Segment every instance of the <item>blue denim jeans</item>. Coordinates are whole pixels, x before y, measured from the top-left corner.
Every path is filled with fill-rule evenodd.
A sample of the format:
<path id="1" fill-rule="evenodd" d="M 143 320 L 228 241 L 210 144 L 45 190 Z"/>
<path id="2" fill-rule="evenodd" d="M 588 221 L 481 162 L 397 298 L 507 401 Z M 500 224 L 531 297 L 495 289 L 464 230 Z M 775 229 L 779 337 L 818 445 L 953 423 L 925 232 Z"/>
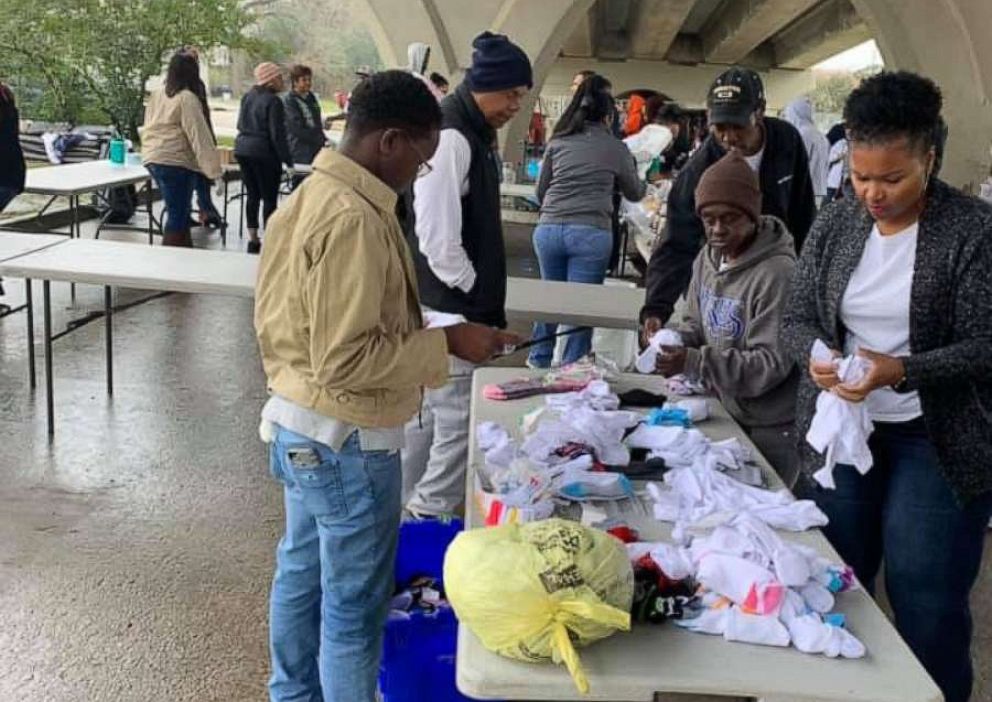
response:
<path id="1" fill-rule="evenodd" d="M 394 567 L 401 510 L 401 476 L 399 452 L 362 452 L 356 432 L 337 453 L 327 446 L 280 428 L 271 447 L 270 463 L 273 474 L 284 486 L 286 531 L 278 546 L 270 604 L 270 647 L 272 671 L 269 687 L 272 702 L 374 702 L 385 620 L 394 585 Z"/>
<path id="2" fill-rule="evenodd" d="M 220 216 L 213 202 L 211 194 L 211 183 L 204 175 L 198 174 L 195 185 L 195 189 L 198 211 L 208 216 Z"/>
<path id="3" fill-rule="evenodd" d="M 585 225 L 537 225 L 533 237 L 533 243 L 538 258 L 542 279 L 547 280 L 595 284 L 602 284 L 608 267 L 613 242 L 610 230 Z M 568 336 L 562 360 L 562 364 L 573 363 L 588 354 L 591 348 L 592 330 Z M 554 352 L 554 340 L 533 346 L 529 357 L 530 365 L 545 368 L 550 367 Z M 533 332 L 535 339 L 557 334 L 557 323 L 536 323 Z"/>
<path id="4" fill-rule="evenodd" d="M 875 464 L 864 477 L 851 466 L 834 467 L 837 490 L 825 490 L 803 478 L 800 494 L 816 501 L 831 521 L 823 531 L 843 559 L 852 566 L 862 584 L 872 593 L 881 562 L 885 563 L 885 587 L 894 612 L 897 630 L 941 689 L 947 702 L 966 702 L 971 694 L 973 675 L 970 648 L 973 627 L 968 597 L 981 567 L 983 546 L 992 506 L 992 494 L 975 499 L 964 506 L 957 503 L 945 479 L 940 475 L 937 455 L 921 419 L 902 424 L 877 423 L 869 442 Z"/>
<path id="5" fill-rule="evenodd" d="M 188 230 L 191 211 L 191 199 L 197 180 L 201 175 L 195 171 L 180 167 L 157 164 L 145 164 L 162 194 L 166 209 L 166 216 L 163 228 L 163 233 L 180 233 Z"/>

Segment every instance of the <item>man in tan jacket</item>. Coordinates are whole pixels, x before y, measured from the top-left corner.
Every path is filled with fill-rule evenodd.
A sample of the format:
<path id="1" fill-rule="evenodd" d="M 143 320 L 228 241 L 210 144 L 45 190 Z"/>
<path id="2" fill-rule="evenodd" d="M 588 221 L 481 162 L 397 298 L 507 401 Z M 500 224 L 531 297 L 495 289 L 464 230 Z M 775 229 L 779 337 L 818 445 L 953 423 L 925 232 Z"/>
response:
<path id="1" fill-rule="evenodd" d="M 271 442 L 271 471 L 285 486 L 286 530 L 278 548 L 270 611 L 270 647 L 273 671 L 269 686 L 272 701 L 322 699 L 328 702 L 374 702 L 384 618 L 393 586 L 393 569 L 401 510 L 400 452 L 404 439 L 404 425 L 419 409 L 424 387 L 438 387 L 447 382 L 448 353 L 479 364 L 518 338 L 482 325 L 460 324 L 442 329 L 424 329 L 412 260 L 394 213 L 398 193 L 425 171 L 437 145 L 441 116 L 435 99 L 418 79 L 404 72 L 389 71 L 369 77 L 353 91 L 345 134 L 338 152 L 324 150 L 314 162 L 314 172 L 273 217 L 260 267 L 254 320 L 271 397 L 263 409 L 263 436 Z"/>

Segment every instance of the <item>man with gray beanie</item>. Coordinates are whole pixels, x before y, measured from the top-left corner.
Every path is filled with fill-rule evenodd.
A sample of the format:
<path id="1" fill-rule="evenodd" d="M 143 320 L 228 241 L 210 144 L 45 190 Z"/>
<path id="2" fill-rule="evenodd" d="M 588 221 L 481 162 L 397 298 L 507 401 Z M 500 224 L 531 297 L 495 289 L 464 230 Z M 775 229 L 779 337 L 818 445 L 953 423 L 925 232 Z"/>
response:
<path id="1" fill-rule="evenodd" d="M 762 194 L 757 174 L 741 154 L 733 150 L 703 172 L 694 193 L 696 211 L 704 228 L 706 244 L 693 263 L 688 292 L 669 326 L 682 335 L 683 347 L 662 347 L 656 370 L 666 376 L 682 374 L 693 380 L 706 382 L 790 489 L 796 479 L 798 466 L 793 427 L 799 373 L 779 343 L 781 321 L 796 263 L 793 238 L 780 218 L 762 214 Z"/>
<path id="2" fill-rule="evenodd" d="M 429 171 L 418 178 L 403 204 L 404 228 L 415 262 L 421 299 L 427 310 L 458 315 L 472 322 L 505 329 L 506 261 L 501 222 L 500 191 L 500 159 L 496 149 L 496 133 L 516 115 L 533 84 L 531 64 L 525 52 L 505 36 L 486 31 L 474 40 L 472 63 L 461 85 L 441 102 L 443 120 L 438 149 L 429 163 Z M 426 391 L 421 413 L 407 427 L 406 450 L 403 456 L 404 494 L 408 516 L 435 517 L 454 513 L 464 501 L 472 375 L 476 366 L 451 356 L 449 382 L 442 389 Z"/>

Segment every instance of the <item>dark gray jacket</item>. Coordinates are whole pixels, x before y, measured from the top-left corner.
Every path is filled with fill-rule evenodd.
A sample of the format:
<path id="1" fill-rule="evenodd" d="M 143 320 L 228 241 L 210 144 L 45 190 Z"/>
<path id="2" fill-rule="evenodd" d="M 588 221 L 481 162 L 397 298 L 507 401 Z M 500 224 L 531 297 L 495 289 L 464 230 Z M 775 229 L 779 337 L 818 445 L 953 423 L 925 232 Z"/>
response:
<path id="1" fill-rule="evenodd" d="M 272 163 L 283 163 L 292 168 L 293 162 L 286 135 L 285 109 L 282 101 L 276 93 L 264 87 L 256 86 L 242 97 L 238 123 L 238 134 L 236 138 L 234 151 L 237 158 L 265 161 Z"/>
<path id="2" fill-rule="evenodd" d="M 908 389 L 919 391 L 928 435 L 938 451 L 941 472 L 960 501 L 965 502 L 992 489 L 992 207 L 935 179 L 920 219 L 910 306 L 910 354 L 905 360 Z M 839 319 L 839 305 L 874 223 L 860 202 L 850 198 L 828 205 L 815 221 L 802 252 L 783 323 L 783 341 L 796 362 L 805 370 L 814 340 L 821 337 L 832 349 L 843 349 L 846 332 Z M 804 371 L 798 392 L 797 423 L 804 469 L 808 474 L 822 465 L 822 459 L 802 440 L 812 422 L 818 390 Z"/>
<path id="3" fill-rule="evenodd" d="M 290 90 L 283 97 L 286 119 L 286 129 L 288 142 L 293 161 L 297 164 L 310 164 L 327 141 L 324 132 L 320 105 L 316 97 L 312 92 L 303 97 Z"/>
<path id="4" fill-rule="evenodd" d="M 796 264 L 794 241 L 782 221 L 772 216 L 763 216 L 755 240 L 734 264 L 720 271 L 720 255 L 707 244 L 697 257 L 681 316 L 676 311 L 669 326 L 680 332 L 687 350 L 685 374 L 690 378 L 704 380 L 717 394 L 732 417 L 746 428 L 777 426 L 794 421 L 797 375 L 792 358 L 782 348 L 780 338 L 782 316 Z"/>
<path id="5" fill-rule="evenodd" d="M 588 124 L 581 133 L 552 138 L 546 150 L 537 188 L 537 196 L 541 204 L 540 224 L 584 225 L 610 230 L 612 226 L 613 194 L 617 186 L 628 200 L 638 201 L 644 197 L 646 186 L 638 176 L 634 159 L 627 147 L 602 124 Z"/>

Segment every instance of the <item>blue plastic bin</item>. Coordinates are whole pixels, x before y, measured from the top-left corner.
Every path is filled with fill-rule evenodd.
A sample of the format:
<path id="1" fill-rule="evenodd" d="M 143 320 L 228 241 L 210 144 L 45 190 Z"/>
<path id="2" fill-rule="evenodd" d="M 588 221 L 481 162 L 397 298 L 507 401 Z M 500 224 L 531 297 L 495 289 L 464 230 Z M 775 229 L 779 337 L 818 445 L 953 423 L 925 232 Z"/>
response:
<path id="1" fill-rule="evenodd" d="M 456 689 L 455 657 L 457 644 L 457 620 L 452 609 L 442 609 L 430 614 L 415 609 L 408 620 L 390 619 L 386 625 L 379 681 L 379 687 L 384 702 L 473 702 Z M 449 544 L 464 527 L 460 519 L 447 523 L 435 521 L 408 522 L 401 525 L 396 566 L 396 583 L 404 587 L 416 576 L 426 576 L 441 580 L 443 573 L 444 555 Z"/>

